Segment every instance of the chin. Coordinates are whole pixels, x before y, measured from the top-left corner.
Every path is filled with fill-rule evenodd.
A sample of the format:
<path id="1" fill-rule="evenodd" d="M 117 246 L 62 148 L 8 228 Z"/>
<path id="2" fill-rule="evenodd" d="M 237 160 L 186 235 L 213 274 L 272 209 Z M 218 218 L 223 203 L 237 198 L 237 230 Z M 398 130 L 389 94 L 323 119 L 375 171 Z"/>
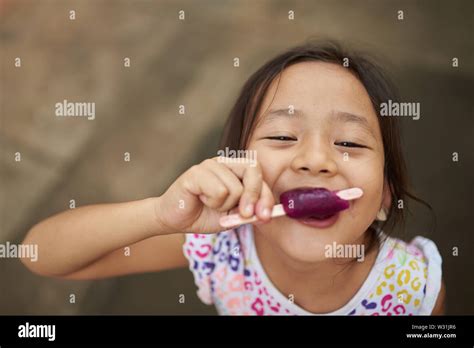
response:
<path id="1" fill-rule="evenodd" d="M 343 232 L 341 225 L 336 223 L 329 227 L 323 228 L 319 228 L 311 226 L 296 220 L 284 217 L 278 223 L 275 229 L 270 229 L 272 238 L 278 245 L 281 250 L 290 258 L 298 262 L 313 263 L 329 260 L 325 255 L 325 248 L 334 242 L 339 243 Z"/>
<path id="2" fill-rule="evenodd" d="M 326 257 L 326 247 L 335 244 L 349 244 L 359 240 L 367 228 L 364 224 L 360 217 L 356 218 L 351 210 L 346 210 L 338 214 L 334 217 L 330 217 L 325 221 L 298 220 L 290 218 L 286 216 L 276 219 L 260 228 L 273 245 L 278 247 L 288 258 L 296 262 L 303 263 L 316 263 L 331 260 L 333 259 Z"/>

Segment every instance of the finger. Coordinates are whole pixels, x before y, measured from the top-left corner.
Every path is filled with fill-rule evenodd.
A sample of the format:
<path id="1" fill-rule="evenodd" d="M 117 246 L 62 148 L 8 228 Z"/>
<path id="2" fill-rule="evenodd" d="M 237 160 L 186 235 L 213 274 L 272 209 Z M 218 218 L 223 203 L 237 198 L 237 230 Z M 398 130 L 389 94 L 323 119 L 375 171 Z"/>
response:
<path id="1" fill-rule="evenodd" d="M 211 160 L 223 164 L 233 172 L 238 178 L 242 179 L 244 186 L 244 192 L 239 203 L 239 213 L 244 217 L 251 217 L 255 212 L 255 205 L 260 195 L 262 182 L 263 181 L 261 168 L 256 161 L 251 162 L 250 160 L 244 163 L 242 162 L 236 162 L 230 157 L 228 161 L 224 158 L 220 157 L 216 157 Z"/>
<path id="2" fill-rule="evenodd" d="M 240 199 L 239 206 L 239 210 L 240 214 L 244 217 L 249 217 L 253 215 L 255 211 L 255 206 L 260 196 L 262 190 L 262 186 L 263 180 L 261 171 L 259 167 L 254 167 L 248 166 L 245 170 L 243 177 L 243 193 Z"/>
<path id="3" fill-rule="evenodd" d="M 223 165 L 230 169 L 238 178 L 242 180 L 244 176 L 245 171 L 247 167 L 253 167 L 260 166 L 255 162 L 254 164 L 245 162 L 237 162 L 236 163 L 235 158 L 215 157 L 211 159 L 219 164 Z"/>
<path id="4" fill-rule="evenodd" d="M 221 211 L 225 211 L 219 209 L 227 198 L 228 192 L 227 188 L 217 175 L 203 166 L 199 165 L 195 165 L 189 171 L 189 178 L 186 179 L 185 186 L 191 193 L 199 197 L 204 204 L 209 207 Z"/>
<path id="5" fill-rule="evenodd" d="M 217 176 L 224 183 L 228 190 L 228 195 L 226 199 L 221 206 L 221 210 L 225 210 L 227 211 L 237 206 L 237 202 L 238 203 L 243 191 L 243 184 L 235 174 L 227 167 L 211 159 L 210 159 L 203 162 L 203 164 Z"/>
<path id="6" fill-rule="evenodd" d="M 274 205 L 275 205 L 275 200 L 272 192 L 267 184 L 263 181 L 261 194 L 256 206 L 256 214 L 258 218 L 264 221 L 270 221 L 271 217 L 271 213 Z"/>

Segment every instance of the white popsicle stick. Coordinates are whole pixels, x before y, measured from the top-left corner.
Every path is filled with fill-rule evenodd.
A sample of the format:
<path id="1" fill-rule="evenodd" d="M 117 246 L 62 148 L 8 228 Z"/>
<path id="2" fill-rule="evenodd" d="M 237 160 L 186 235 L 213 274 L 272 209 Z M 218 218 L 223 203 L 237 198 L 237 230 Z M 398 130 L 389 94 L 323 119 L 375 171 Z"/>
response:
<path id="1" fill-rule="evenodd" d="M 221 217 L 219 221 L 220 225 L 225 228 L 235 227 L 243 224 L 250 223 L 258 221 L 257 215 L 247 218 L 243 218 L 240 214 L 232 214 Z M 336 195 L 342 199 L 347 200 L 353 200 L 359 198 L 363 195 L 362 189 L 358 188 L 352 188 L 343 190 L 337 192 Z M 278 217 L 286 215 L 282 204 L 278 204 L 273 207 L 271 215 L 272 218 Z"/>
<path id="2" fill-rule="evenodd" d="M 347 200 L 353 200 L 359 198 L 363 195 L 363 193 L 362 189 L 355 187 L 357 188 L 353 188 L 342 190 L 337 192 L 336 195 L 342 199 Z"/>

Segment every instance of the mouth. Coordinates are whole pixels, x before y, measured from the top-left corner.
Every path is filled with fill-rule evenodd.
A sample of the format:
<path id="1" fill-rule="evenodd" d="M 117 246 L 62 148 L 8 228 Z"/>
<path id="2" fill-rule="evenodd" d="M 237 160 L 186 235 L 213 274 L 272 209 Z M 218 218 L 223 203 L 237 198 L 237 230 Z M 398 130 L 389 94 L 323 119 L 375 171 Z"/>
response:
<path id="1" fill-rule="evenodd" d="M 320 189 L 323 190 L 327 190 L 331 192 L 337 193 L 341 189 L 336 189 L 324 186 L 299 186 L 297 187 L 289 188 L 283 191 L 280 191 L 276 193 L 275 197 L 277 198 L 279 204 L 280 203 L 279 198 L 280 198 L 282 193 L 284 192 L 296 190 L 316 190 Z"/>
<path id="2" fill-rule="evenodd" d="M 349 202 L 336 195 L 335 191 L 320 187 L 301 187 L 286 191 L 280 194 L 279 200 L 288 217 L 292 218 L 311 226 L 320 227 L 325 227 L 333 224 L 337 221 L 338 213 L 350 207 Z"/>
<path id="3" fill-rule="evenodd" d="M 295 220 L 299 223 L 303 224 L 303 225 L 315 228 L 326 228 L 330 227 L 336 223 L 339 217 L 340 213 L 336 213 L 334 214 L 322 216 L 312 216 L 304 218 L 294 219 Z"/>
<path id="4" fill-rule="evenodd" d="M 292 217 L 296 222 L 311 228 L 323 229 L 328 228 L 334 225 L 339 219 L 340 215 L 343 211 L 339 209 L 335 212 L 324 213 L 323 211 L 335 210 L 330 207 L 325 203 L 319 208 L 323 207 L 322 211 L 318 214 L 314 214 L 298 218 Z M 338 192 L 339 190 L 333 188 L 309 186 L 304 186 L 302 187 L 295 188 L 292 190 L 309 190 L 320 189 L 327 190 L 331 192 Z M 348 207 L 352 206 L 352 204 Z"/>
<path id="5" fill-rule="evenodd" d="M 316 189 L 325 189 L 327 190 L 336 192 L 340 190 L 335 189 L 325 186 L 309 186 L 305 185 L 307 186 L 300 186 L 288 188 L 285 190 L 283 191 L 300 190 L 304 190 L 309 189 L 307 190 Z M 282 193 L 281 191 L 280 194 Z"/>

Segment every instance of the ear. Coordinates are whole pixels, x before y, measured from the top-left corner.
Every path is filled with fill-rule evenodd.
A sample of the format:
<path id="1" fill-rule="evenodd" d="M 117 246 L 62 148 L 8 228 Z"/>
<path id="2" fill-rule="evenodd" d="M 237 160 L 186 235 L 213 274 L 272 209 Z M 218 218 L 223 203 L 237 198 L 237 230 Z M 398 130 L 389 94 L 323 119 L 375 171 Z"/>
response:
<path id="1" fill-rule="evenodd" d="M 384 181 L 383 191 L 382 202 L 382 206 L 387 213 L 389 211 L 392 201 L 392 193 L 391 193 L 389 185 L 386 179 Z"/>

